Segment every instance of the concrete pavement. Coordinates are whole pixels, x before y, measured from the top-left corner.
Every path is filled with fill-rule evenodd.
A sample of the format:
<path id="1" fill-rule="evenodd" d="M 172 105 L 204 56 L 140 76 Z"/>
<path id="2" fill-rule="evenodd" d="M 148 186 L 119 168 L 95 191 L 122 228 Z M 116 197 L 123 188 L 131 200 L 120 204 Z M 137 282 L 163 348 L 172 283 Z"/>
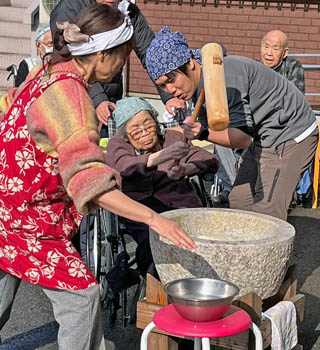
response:
<path id="1" fill-rule="evenodd" d="M 320 350 L 320 219 L 320 209 L 314 210 L 298 207 L 289 215 L 289 222 L 296 227 L 296 236 L 293 263 L 298 263 L 298 276 L 299 292 L 306 295 L 305 318 L 303 325 L 299 330 L 299 343 L 303 345 L 305 350 L 313 349 Z M 0 350 L 29 350 L 33 349 L 50 350 L 57 350 L 56 336 L 58 327 L 54 321 L 50 304 L 39 288 L 22 282 L 12 312 L 12 317 L 1 333 L 3 342 L 0 346 Z M 108 350 L 139 350 L 139 332 L 133 325 L 123 328 L 120 320 L 114 328 L 110 328 L 108 324 L 108 315 L 104 312 L 103 316 L 105 336 Z"/>

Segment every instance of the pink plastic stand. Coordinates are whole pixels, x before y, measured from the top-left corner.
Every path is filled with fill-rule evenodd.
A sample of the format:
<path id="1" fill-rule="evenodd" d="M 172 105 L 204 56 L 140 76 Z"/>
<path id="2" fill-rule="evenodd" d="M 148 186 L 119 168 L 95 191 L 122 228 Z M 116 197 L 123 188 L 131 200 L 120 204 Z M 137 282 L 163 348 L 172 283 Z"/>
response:
<path id="1" fill-rule="evenodd" d="M 210 348 L 209 338 L 225 337 L 237 334 L 251 328 L 255 336 L 256 342 L 255 350 L 263 350 L 263 343 L 261 333 L 258 327 L 252 323 L 250 316 L 243 310 L 237 307 L 232 305 L 230 309 L 223 317 L 218 320 L 210 322 L 195 322 L 184 319 L 175 309 L 172 304 L 161 309 L 154 315 L 153 320 L 144 330 L 141 339 L 141 350 L 147 350 L 147 338 L 152 329 L 156 327 L 170 334 L 175 335 L 194 338 L 194 350 L 200 350 L 202 342 L 202 350 L 209 350 Z"/>

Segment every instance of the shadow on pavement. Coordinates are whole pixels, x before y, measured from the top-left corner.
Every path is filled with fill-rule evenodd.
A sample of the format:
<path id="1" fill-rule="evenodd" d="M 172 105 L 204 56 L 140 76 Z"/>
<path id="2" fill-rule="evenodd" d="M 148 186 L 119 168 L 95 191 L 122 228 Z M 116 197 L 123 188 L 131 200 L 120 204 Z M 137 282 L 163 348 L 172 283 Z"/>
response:
<path id="1" fill-rule="evenodd" d="M 294 245 L 294 255 L 293 260 L 298 266 L 298 278 L 299 286 L 303 286 L 303 285 L 316 269 L 320 267 L 320 222 L 319 218 L 316 218 L 304 216 L 289 216 L 288 221 L 290 223 L 295 227 L 296 231 L 296 235 Z"/>
<path id="2" fill-rule="evenodd" d="M 58 324 L 55 322 L 51 322 L 39 327 L 33 329 L 29 331 L 15 336 L 11 338 L 7 339 L 0 345 L 0 350 L 13 350 L 11 349 L 20 350 L 30 350 L 37 349 L 42 346 L 49 344 L 57 340 Z"/>
<path id="3" fill-rule="evenodd" d="M 299 344 L 303 344 L 303 350 L 319 349 L 319 345 L 317 342 L 320 336 L 320 330 L 317 329 L 319 322 L 320 299 L 319 298 L 304 292 L 301 293 L 306 296 L 305 303 L 305 311 L 304 320 L 302 326 L 298 328 L 299 332 L 298 336 L 299 340 Z"/>
<path id="4" fill-rule="evenodd" d="M 304 350 L 320 349 L 319 339 L 320 335 L 319 325 L 320 321 L 319 311 L 320 309 L 320 291 L 319 287 L 320 283 L 320 222 L 318 213 L 309 209 L 305 214 L 311 216 L 303 216 L 295 215 L 289 216 L 288 221 L 296 228 L 296 234 L 294 246 L 294 250 L 293 263 L 297 265 L 298 271 L 298 292 L 306 296 L 304 318 L 303 324 L 299 328 L 299 343 L 303 345 Z"/>

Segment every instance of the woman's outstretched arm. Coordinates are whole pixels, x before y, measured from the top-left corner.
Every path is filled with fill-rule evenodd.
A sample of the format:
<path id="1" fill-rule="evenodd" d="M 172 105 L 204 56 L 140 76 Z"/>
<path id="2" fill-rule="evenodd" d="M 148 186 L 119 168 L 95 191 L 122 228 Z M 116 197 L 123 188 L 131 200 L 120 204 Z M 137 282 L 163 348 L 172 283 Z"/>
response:
<path id="1" fill-rule="evenodd" d="M 138 222 L 141 222 L 146 224 L 160 235 L 172 241 L 176 246 L 180 247 L 184 246 L 185 248 L 192 249 L 197 247 L 191 238 L 187 234 L 178 224 L 156 213 L 149 208 L 131 199 L 120 191 L 121 190 L 114 189 L 97 196 L 93 201 L 99 206 L 116 214 Z"/>

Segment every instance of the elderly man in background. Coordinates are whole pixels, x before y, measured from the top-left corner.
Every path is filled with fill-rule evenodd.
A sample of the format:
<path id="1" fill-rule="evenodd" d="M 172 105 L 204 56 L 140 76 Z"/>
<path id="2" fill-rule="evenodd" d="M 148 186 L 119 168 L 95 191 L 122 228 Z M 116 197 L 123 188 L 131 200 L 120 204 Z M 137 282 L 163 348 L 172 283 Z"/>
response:
<path id="1" fill-rule="evenodd" d="M 261 60 L 264 65 L 269 67 L 285 77 L 290 81 L 304 94 L 305 92 L 305 84 L 304 71 L 301 62 L 292 57 L 288 57 L 289 48 L 288 47 L 288 39 L 287 35 L 283 32 L 279 30 L 272 30 L 264 35 L 261 44 Z"/>
<path id="2" fill-rule="evenodd" d="M 288 46 L 288 36 L 283 32 L 279 30 L 272 30 L 264 35 L 261 44 L 261 62 L 289 80 L 305 95 L 305 83 L 304 70 L 301 62 L 292 57 L 288 56 L 289 49 Z M 301 204 L 305 205 L 308 199 L 312 183 L 310 178 L 311 168 L 305 171 L 294 195 L 294 200 L 293 204 Z"/>
<path id="3" fill-rule="evenodd" d="M 26 78 L 28 74 L 37 63 L 41 63 L 44 57 L 48 53 L 52 53 L 53 49 L 53 45 L 51 32 L 50 28 L 48 24 L 39 24 L 35 37 L 35 43 L 37 50 L 37 59 L 29 57 L 24 59 L 20 62 L 15 80 L 15 87 L 19 86 L 23 83 Z"/>

